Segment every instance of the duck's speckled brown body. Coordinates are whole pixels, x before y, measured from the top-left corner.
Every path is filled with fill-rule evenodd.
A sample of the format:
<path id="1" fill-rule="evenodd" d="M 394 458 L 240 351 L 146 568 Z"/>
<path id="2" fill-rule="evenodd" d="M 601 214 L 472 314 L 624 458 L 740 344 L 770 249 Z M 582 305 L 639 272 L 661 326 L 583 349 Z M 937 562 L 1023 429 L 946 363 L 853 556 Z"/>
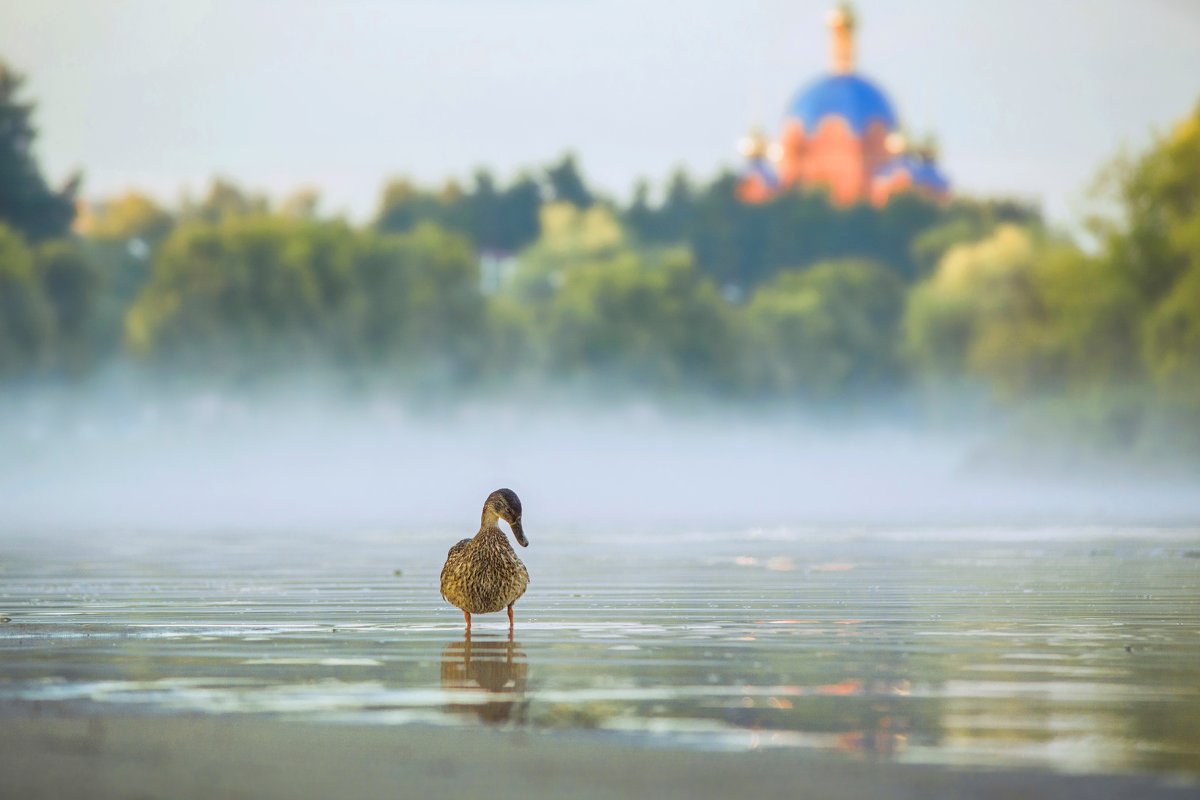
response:
<path id="1" fill-rule="evenodd" d="M 511 490 L 501 489 L 491 494 L 485 503 L 480 528 L 473 538 L 461 540 L 450 549 L 441 574 L 441 594 L 449 602 L 464 611 L 468 632 L 471 626 L 470 615 L 496 612 L 507 608 L 511 627 L 513 619 L 512 605 L 524 594 L 529 582 L 528 572 L 510 544 L 506 534 L 496 525 L 499 518 L 508 521 L 519 544 L 527 546 L 521 523 L 521 508 L 519 499 Z"/>

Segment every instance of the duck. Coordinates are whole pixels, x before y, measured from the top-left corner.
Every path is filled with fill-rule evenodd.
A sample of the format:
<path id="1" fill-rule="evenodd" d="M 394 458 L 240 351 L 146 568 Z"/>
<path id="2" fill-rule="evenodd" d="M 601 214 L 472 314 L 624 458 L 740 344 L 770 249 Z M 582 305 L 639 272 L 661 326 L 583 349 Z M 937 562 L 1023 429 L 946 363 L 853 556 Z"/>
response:
<path id="1" fill-rule="evenodd" d="M 528 571 L 509 542 L 507 536 L 497 523 L 501 518 L 508 523 L 517 542 L 523 547 L 529 546 L 521 523 L 522 509 L 518 496 L 511 489 L 503 488 L 492 492 L 484 503 L 479 531 L 471 538 L 462 539 L 450 548 L 440 576 L 441 595 L 449 603 L 463 611 L 467 635 L 471 633 L 472 615 L 491 613 L 507 609 L 510 636 L 514 626 L 513 605 L 526 591 L 529 581 Z"/>

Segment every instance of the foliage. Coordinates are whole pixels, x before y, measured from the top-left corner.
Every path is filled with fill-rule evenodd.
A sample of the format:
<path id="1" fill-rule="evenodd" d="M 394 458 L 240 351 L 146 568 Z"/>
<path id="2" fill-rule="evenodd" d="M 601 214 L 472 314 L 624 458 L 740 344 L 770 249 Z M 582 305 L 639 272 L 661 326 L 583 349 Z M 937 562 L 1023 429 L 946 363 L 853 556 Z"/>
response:
<path id="1" fill-rule="evenodd" d="M 23 79 L 0 60 L 0 223 L 6 223 L 33 241 L 63 235 L 68 231 L 74 216 L 74 195 L 78 179 L 73 177 L 62 190 L 54 191 L 48 187 L 34 158 L 32 148 L 36 133 L 31 120 L 34 105 L 18 100 Z"/>
<path id="2" fill-rule="evenodd" d="M 1113 384 L 1136 375 L 1136 299 L 1125 277 L 1067 244 L 1025 228 L 1005 224 L 979 243 L 954 246 L 941 261 L 935 273 L 911 293 L 905 324 L 907 352 L 924 371 L 944 377 L 964 374 L 984 378 L 1004 396 L 1014 397 L 1043 391 L 1060 391 Z"/>
<path id="3" fill-rule="evenodd" d="M 978 241 L 989 235 L 999 226 L 1006 223 L 1026 227 L 1040 227 L 1041 219 L 1035 208 L 1010 200 L 982 200 L 965 197 L 957 197 L 950 201 L 942 210 L 937 221 L 916 235 L 910 245 L 910 255 L 918 277 L 924 277 L 932 273 L 943 256 L 954 246 Z"/>
<path id="4" fill-rule="evenodd" d="M 198 200 L 185 198 L 180 214 L 181 219 L 185 221 L 201 221 L 215 224 L 225 221 L 253 215 L 264 215 L 269 211 L 270 203 L 266 195 L 247 192 L 233 181 L 222 177 L 215 177 L 211 183 L 205 196 Z"/>
<path id="5" fill-rule="evenodd" d="M 475 173 L 472 187 L 466 193 L 453 181 L 436 193 L 420 189 L 406 179 L 393 179 L 385 185 L 375 225 L 379 231 L 397 233 L 408 232 L 422 222 L 431 222 L 464 235 L 480 250 L 510 253 L 521 249 L 538 235 L 538 216 L 543 194 L 539 183 L 528 175 L 521 175 L 510 185 L 501 188 L 489 171 L 480 169 Z"/>
<path id="6" fill-rule="evenodd" d="M 41 292 L 48 306 L 55 335 L 56 355 L 60 366 L 74 373 L 81 372 L 96 360 L 98 346 L 102 340 L 97 327 L 99 322 L 98 309 L 104 280 L 97 267 L 75 243 L 62 240 L 43 243 L 36 251 L 35 266 Z"/>
<path id="7" fill-rule="evenodd" d="M 644 250 L 635 247 L 612 209 L 597 203 L 585 209 L 561 202 L 544 205 L 540 219 L 541 237 L 521 254 L 505 287 L 490 303 L 511 349 L 555 376 L 584 380 L 598 378 L 607 384 L 663 388 L 689 386 L 728 387 L 734 364 L 733 314 L 713 283 L 695 269 L 685 249 Z"/>
<path id="8" fill-rule="evenodd" d="M 1110 167 L 1107 175 L 1109 192 L 1114 195 L 1121 213 L 1118 218 L 1098 225 L 1098 232 L 1104 237 L 1108 257 L 1126 271 L 1147 301 L 1154 303 L 1169 294 L 1176 281 L 1200 260 L 1200 183 L 1195 179 L 1200 172 L 1200 107 L 1199 103 L 1196 109 L 1137 160 L 1120 159 Z"/>
<path id="9" fill-rule="evenodd" d="M 1124 274 L 1143 302 L 1142 354 L 1147 372 L 1171 404 L 1185 407 L 1200 418 L 1200 259 L 1200 112 L 1200 105 L 1136 161 L 1118 161 L 1110 175 L 1123 216 L 1099 229 L 1105 240 L 1104 258 L 1111 268 Z"/>
<path id="10" fill-rule="evenodd" d="M 562 285 L 549 304 L 546 325 L 550 369 L 568 378 L 582 374 L 610 378 L 644 387 L 667 388 L 692 384 L 718 386 L 731 368 L 730 313 L 713 283 L 699 274 L 687 258 L 671 257 L 648 263 L 627 252 L 606 261 L 579 264 L 564 273 Z"/>
<path id="11" fill-rule="evenodd" d="M 550 199 L 555 202 L 568 203 L 582 209 L 589 207 L 595 200 L 595 196 L 587 186 L 573 155 L 567 154 L 556 164 L 549 167 L 546 171 Z"/>
<path id="12" fill-rule="evenodd" d="M 100 240 L 126 242 L 138 239 L 147 245 L 157 244 L 170 232 L 175 222 L 174 217 L 149 196 L 135 191 L 128 191 L 116 197 L 96 204 L 89 211 L 84 228 L 89 237 Z"/>
<path id="13" fill-rule="evenodd" d="M 884 206 L 835 207 L 822 192 L 787 192 L 760 206 L 739 202 L 732 172 L 705 182 L 676 169 L 658 193 L 642 182 L 628 204 L 614 203 L 588 185 L 573 155 L 502 182 L 486 169 L 431 190 L 399 177 L 385 184 L 375 219 L 365 227 L 321 213 L 318 191 L 303 188 L 280 203 L 218 177 L 203 195 L 170 207 L 133 191 L 91 206 L 71 236 L 72 192 L 48 190 L 31 156 L 31 105 L 16 101 L 20 80 L 0 67 L 0 375 L 8 379 L 38 374 L 81 375 L 112 359 L 132 357 L 151 370 L 191 369 L 213 381 L 315 366 L 443 387 L 562 380 L 581 386 L 635 387 L 658 392 L 696 391 L 821 406 L 927 388 L 949 398 L 947 387 L 982 386 L 1011 408 L 1038 408 L 1039 429 L 1111 431 L 1110 444 L 1162 453 L 1178 441 L 1200 445 L 1200 107 L 1141 155 L 1117 161 L 1107 172 L 1114 215 L 1093 225 L 1098 248 L 1088 252 L 1045 226 L 1035 208 L 1009 200 L 962 197 L 941 205 L 904 194 Z"/>
<path id="14" fill-rule="evenodd" d="M 230 217 L 219 223 L 196 221 L 179 226 L 163 244 L 148 283 L 127 315 L 127 339 L 131 349 L 142 356 L 175 362 L 186 359 L 236 370 L 244 367 L 279 369 L 283 364 L 341 357 L 357 362 L 410 364 L 434 356 L 464 357 L 471 348 L 463 341 L 476 333 L 483 315 L 476 264 L 465 242 L 427 223 L 402 236 L 355 230 L 342 222 L 323 222 L 278 215 Z"/>
<path id="15" fill-rule="evenodd" d="M 1174 401 L 1200 410 L 1200 263 L 1197 263 L 1175 281 L 1171 290 L 1155 307 L 1146 320 L 1145 329 L 1144 354 L 1148 371 L 1164 392 Z"/>
<path id="16" fill-rule="evenodd" d="M 223 223 L 204 221 L 199 220 L 179 226 L 163 245 L 147 286 L 128 313 L 127 324 L 128 342 L 136 353 L 175 357 L 259 351 L 274 340 L 294 352 L 301 352 L 316 323 L 320 293 L 315 273 L 295 256 L 309 248 L 310 229 L 281 220 L 261 217 L 231 217 Z"/>
<path id="17" fill-rule="evenodd" d="M 892 387 L 898 382 L 901 372 L 895 344 L 904 302 L 904 285 L 894 271 L 878 263 L 866 260 L 824 262 L 804 271 L 786 271 L 758 289 L 744 310 L 754 383 L 774 392 L 780 392 L 818 402 Z"/>
<path id="18" fill-rule="evenodd" d="M 628 250 L 630 246 L 627 235 L 610 209 L 598 205 L 582 210 L 570 203 L 550 203 L 542 206 L 539 221 L 541 236 L 519 256 L 512 282 L 512 288 L 522 299 L 533 300 L 549 298 L 564 283 L 566 271 L 575 266 L 609 259 Z"/>
<path id="19" fill-rule="evenodd" d="M 908 279 L 916 276 L 920 270 L 911 253 L 913 242 L 921 233 L 941 221 L 948 214 L 938 206 L 915 195 L 903 195 L 881 209 L 865 204 L 846 209 L 834 206 L 823 192 L 785 192 L 764 205 L 746 205 L 736 197 L 737 178 L 731 173 L 722 174 L 706 187 L 696 188 L 685 174 L 677 172 L 671 179 L 665 199 L 657 209 L 649 205 L 644 195 L 638 196 L 625 218 L 639 240 L 654 243 L 685 242 L 693 252 L 698 266 L 722 285 L 747 293 L 782 270 L 833 259 L 866 258 L 884 263 Z"/>
<path id="20" fill-rule="evenodd" d="M 0 223 L 0 375 L 22 374 L 38 366 L 46 351 L 52 332 L 51 313 L 40 290 L 36 277 L 34 255 L 20 233 Z"/>
<path id="21" fill-rule="evenodd" d="M 427 222 L 404 236 L 365 235 L 359 241 L 353 267 L 358 318 L 354 323 L 357 337 L 370 359 L 400 361 L 412 366 L 435 357 L 458 373 L 474 371 L 482 355 L 485 313 L 477 263 L 466 240 Z"/>

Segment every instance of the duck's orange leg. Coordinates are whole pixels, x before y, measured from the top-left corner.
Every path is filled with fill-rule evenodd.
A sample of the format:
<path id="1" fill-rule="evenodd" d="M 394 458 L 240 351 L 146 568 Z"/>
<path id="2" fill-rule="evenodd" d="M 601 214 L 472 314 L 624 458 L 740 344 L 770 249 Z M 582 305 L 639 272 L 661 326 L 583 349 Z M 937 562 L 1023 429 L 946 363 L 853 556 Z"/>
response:
<path id="1" fill-rule="evenodd" d="M 514 624 L 513 605 L 509 604 L 507 608 L 507 612 L 510 625 L 510 633 L 512 632 Z"/>
<path id="2" fill-rule="evenodd" d="M 466 633 L 469 635 L 471 631 L 471 614 L 465 610 L 463 611 L 466 625 Z"/>

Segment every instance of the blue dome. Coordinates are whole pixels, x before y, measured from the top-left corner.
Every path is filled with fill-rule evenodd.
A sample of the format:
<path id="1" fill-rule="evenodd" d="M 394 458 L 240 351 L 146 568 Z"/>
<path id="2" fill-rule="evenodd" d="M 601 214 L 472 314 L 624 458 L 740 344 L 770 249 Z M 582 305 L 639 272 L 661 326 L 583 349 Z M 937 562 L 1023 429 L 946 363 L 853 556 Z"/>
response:
<path id="1" fill-rule="evenodd" d="M 826 116 L 838 116 L 844 118 L 856 134 L 862 136 L 872 120 L 882 121 L 889 132 L 897 128 L 897 118 L 888 100 L 881 90 L 870 81 L 855 74 L 827 76 L 818 80 L 798 93 L 788 109 L 787 116 L 799 120 L 807 133 L 812 133 Z"/>
<path id="2" fill-rule="evenodd" d="M 886 178 L 900 171 L 905 171 L 910 175 L 913 185 L 925 187 L 940 193 L 949 191 L 949 182 L 937 167 L 933 161 L 910 154 L 905 154 L 896 157 L 880 168 L 876 174 L 877 178 Z"/>

